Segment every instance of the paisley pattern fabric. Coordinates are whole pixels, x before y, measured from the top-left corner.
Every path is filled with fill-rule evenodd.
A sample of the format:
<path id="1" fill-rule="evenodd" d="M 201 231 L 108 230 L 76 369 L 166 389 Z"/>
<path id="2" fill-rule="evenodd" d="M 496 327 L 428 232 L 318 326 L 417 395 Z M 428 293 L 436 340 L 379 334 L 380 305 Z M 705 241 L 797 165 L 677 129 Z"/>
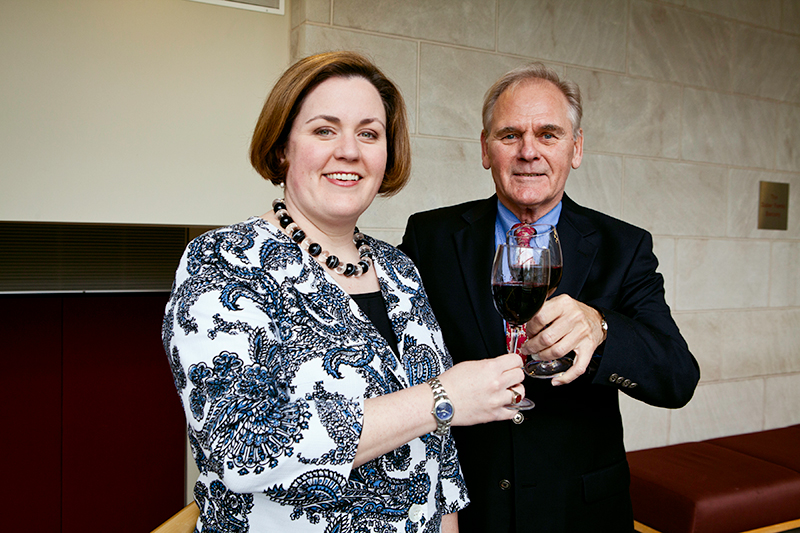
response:
<path id="1" fill-rule="evenodd" d="M 363 422 L 363 400 L 419 384 L 449 368 L 451 362 L 415 267 L 401 251 L 367 236 L 388 314 L 399 345 L 399 358 L 353 300 L 334 281 L 331 275 L 289 238 L 259 217 L 207 233 L 190 242 L 181 260 L 163 324 L 163 343 L 188 422 L 189 440 L 200 474 L 194 494 L 201 511 L 197 532 L 290 531 L 294 532 L 437 532 L 443 515 L 463 508 L 468 501 L 452 437 L 428 434 L 357 468 L 352 468 Z"/>

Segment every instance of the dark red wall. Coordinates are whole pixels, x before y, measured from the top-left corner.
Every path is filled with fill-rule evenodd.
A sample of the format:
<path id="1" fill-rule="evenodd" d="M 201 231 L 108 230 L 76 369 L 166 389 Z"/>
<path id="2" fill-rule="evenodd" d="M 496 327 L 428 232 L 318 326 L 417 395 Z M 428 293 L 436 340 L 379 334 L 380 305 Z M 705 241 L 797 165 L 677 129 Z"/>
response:
<path id="1" fill-rule="evenodd" d="M 1 445 L 6 464 L 7 496 L 2 497 L 4 531 L 148 532 L 184 506 L 185 421 L 160 338 L 161 321 L 168 294 L 140 294 L 40 296 L 0 296 L 0 337 L 3 369 L 0 373 L 4 435 Z"/>

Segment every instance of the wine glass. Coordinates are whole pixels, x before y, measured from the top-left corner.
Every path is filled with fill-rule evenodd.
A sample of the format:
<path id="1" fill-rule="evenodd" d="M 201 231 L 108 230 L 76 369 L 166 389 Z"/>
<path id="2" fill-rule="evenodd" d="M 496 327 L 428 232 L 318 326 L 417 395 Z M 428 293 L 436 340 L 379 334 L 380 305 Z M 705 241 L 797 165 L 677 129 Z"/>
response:
<path id="1" fill-rule="evenodd" d="M 507 243 L 513 245 L 532 246 L 549 249 L 550 267 L 548 297 L 554 293 L 562 277 L 563 261 L 559 238 L 555 226 L 547 224 L 518 224 L 507 233 Z M 528 375 L 535 378 L 548 379 L 570 368 L 574 361 L 574 351 L 561 358 L 550 361 L 539 361 L 531 359 L 526 362 L 524 369 Z"/>
<path id="2" fill-rule="evenodd" d="M 538 312 L 547 297 L 550 270 L 549 265 L 549 251 L 545 249 L 511 245 L 505 243 L 498 246 L 492 268 L 492 291 L 495 308 L 508 324 L 507 333 L 507 348 L 509 353 L 518 353 L 520 335 L 525 339 L 524 324 Z M 507 406 L 513 409 L 531 409 L 534 403 L 525 397 L 521 402 Z"/>
<path id="3" fill-rule="evenodd" d="M 550 253 L 550 277 L 548 297 L 552 295 L 555 291 L 562 278 L 563 264 L 563 258 L 558 235 L 555 226 L 547 224 L 518 224 L 509 231 L 506 236 L 508 244 L 544 248 L 548 249 Z"/>

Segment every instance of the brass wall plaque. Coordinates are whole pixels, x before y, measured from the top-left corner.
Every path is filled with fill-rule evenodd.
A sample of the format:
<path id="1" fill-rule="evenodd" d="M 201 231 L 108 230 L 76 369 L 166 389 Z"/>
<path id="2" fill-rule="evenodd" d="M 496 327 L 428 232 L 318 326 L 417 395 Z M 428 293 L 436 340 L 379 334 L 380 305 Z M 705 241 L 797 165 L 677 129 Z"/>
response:
<path id="1" fill-rule="evenodd" d="M 760 181 L 760 190 L 758 224 L 758 229 L 787 230 L 788 222 L 788 213 L 789 183 L 768 182 Z"/>

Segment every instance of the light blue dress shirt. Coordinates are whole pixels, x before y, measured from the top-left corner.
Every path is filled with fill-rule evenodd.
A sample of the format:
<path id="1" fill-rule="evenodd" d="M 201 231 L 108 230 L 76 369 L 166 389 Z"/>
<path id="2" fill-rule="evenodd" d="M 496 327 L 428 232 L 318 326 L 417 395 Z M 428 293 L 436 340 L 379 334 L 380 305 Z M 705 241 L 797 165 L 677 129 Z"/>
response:
<path id="1" fill-rule="evenodd" d="M 505 206 L 497 199 L 498 210 L 495 225 L 495 248 L 506 241 L 506 235 L 513 225 L 521 221 Z M 560 201 L 553 209 L 536 221 L 536 223 L 548 224 L 556 226 L 559 220 L 562 207 L 562 203 Z"/>

